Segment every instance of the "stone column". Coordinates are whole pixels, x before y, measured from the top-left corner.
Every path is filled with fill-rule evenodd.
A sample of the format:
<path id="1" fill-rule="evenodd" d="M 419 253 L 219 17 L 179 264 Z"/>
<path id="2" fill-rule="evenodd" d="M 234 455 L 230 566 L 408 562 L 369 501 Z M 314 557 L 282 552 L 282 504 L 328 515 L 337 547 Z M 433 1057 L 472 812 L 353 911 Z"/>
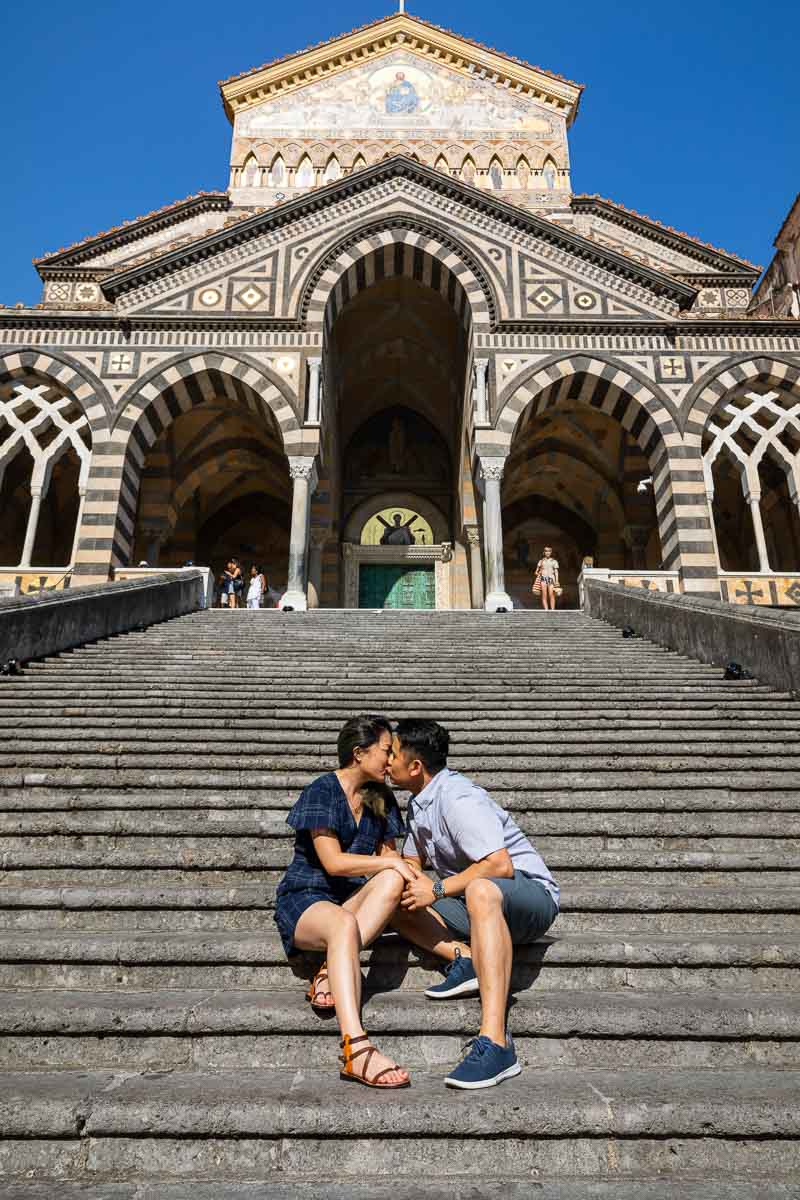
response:
<path id="1" fill-rule="evenodd" d="M 769 562 L 762 517 L 760 506 L 760 492 L 749 491 L 746 497 L 750 507 L 759 561 L 759 571 L 767 572 L 771 570 Z"/>
<path id="2" fill-rule="evenodd" d="M 505 590 L 501 498 L 501 484 L 505 463 L 505 457 L 479 457 L 480 478 L 483 483 L 484 500 L 483 507 L 484 549 L 486 564 L 486 579 L 487 593 L 484 603 L 486 611 L 495 612 L 499 609 L 513 610 L 513 602 Z"/>
<path id="3" fill-rule="evenodd" d="M 86 487 L 79 487 L 78 491 L 79 495 L 79 506 L 76 523 L 72 549 L 69 564 L 71 567 L 75 563 L 77 556 L 82 522 L 86 496 Z"/>
<path id="4" fill-rule="evenodd" d="M 318 478 L 315 457 L 289 456 L 290 476 L 293 482 L 292 514 L 287 579 L 287 589 L 280 601 L 280 608 L 290 607 L 303 612 L 307 609 L 306 580 L 310 517 L 310 499 L 316 487 Z"/>
<path id="5" fill-rule="evenodd" d="M 309 357 L 307 361 L 309 374 L 308 381 L 308 396 L 306 424 L 313 425 L 319 425 L 321 418 L 321 406 L 320 402 L 321 396 L 321 380 L 320 376 L 322 361 L 321 357 Z"/>
<path id="6" fill-rule="evenodd" d="M 29 568 L 31 564 L 31 559 L 34 550 L 43 493 L 43 486 L 31 484 L 30 490 L 31 494 L 31 503 L 21 559 L 19 566 L 23 568 Z"/>
<path id="7" fill-rule="evenodd" d="M 472 609 L 482 609 L 484 604 L 484 593 L 483 566 L 480 543 L 480 529 L 476 526 L 466 526 L 465 530 L 469 548 L 469 562 L 471 605 Z"/>
<path id="8" fill-rule="evenodd" d="M 486 358 L 479 358 L 474 360 L 475 380 L 474 403 L 474 422 L 476 426 L 489 426 L 489 420 L 487 393 L 487 370 L 490 361 Z"/>
<path id="9" fill-rule="evenodd" d="M 326 529 L 312 529 L 310 536 L 310 544 L 308 580 L 308 608 L 320 608 L 322 587 L 322 555 L 324 546 L 328 539 L 330 532 Z"/>

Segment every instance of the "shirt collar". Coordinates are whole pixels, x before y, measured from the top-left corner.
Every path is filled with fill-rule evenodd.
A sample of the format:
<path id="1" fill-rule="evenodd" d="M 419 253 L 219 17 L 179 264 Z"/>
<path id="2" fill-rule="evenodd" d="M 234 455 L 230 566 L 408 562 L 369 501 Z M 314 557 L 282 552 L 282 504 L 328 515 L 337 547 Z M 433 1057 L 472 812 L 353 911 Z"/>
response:
<path id="1" fill-rule="evenodd" d="M 413 798 L 413 803 L 417 809 L 422 810 L 428 807 L 437 796 L 446 776 L 448 773 L 448 768 L 442 768 L 418 794 Z"/>

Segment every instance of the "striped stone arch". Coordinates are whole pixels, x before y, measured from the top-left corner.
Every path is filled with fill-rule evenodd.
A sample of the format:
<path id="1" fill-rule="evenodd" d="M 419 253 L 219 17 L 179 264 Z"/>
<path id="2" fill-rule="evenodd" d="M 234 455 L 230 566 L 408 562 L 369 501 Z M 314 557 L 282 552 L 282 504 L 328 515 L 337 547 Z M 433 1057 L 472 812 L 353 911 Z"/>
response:
<path id="1" fill-rule="evenodd" d="M 300 306 L 301 316 L 310 324 L 323 325 L 326 333 L 350 298 L 381 279 L 400 276 L 415 280 L 437 291 L 453 308 L 468 334 L 476 327 L 490 327 L 496 318 L 497 307 L 491 285 L 474 257 L 454 239 L 420 220 L 408 217 L 387 217 L 349 235 L 328 251 L 311 273 L 303 290 Z"/>
<path id="2" fill-rule="evenodd" d="M 108 422 L 107 413 L 111 407 L 108 395 L 99 380 L 94 379 L 86 368 L 64 355 L 53 355 L 34 350 L 17 350 L 0 353 L 0 388 L 13 387 L 15 383 L 35 379 L 39 382 L 51 385 L 73 397 L 81 406 L 87 418 L 93 442 L 108 436 Z"/>
<path id="3" fill-rule="evenodd" d="M 635 439 L 648 460 L 651 470 L 664 569 L 680 569 L 686 591 L 718 591 L 716 555 L 699 451 L 686 453 L 672 407 L 651 385 L 614 362 L 591 356 L 578 355 L 561 357 L 533 367 L 514 384 L 514 390 L 500 410 L 491 439 L 495 446 L 509 448 L 520 418 L 530 405 L 534 416 L 562 401 L 579 401 L 616 419 Z"/>
<path id="4" fill-rule="evenodd" d="M 163 431 L 179 416 L 204 402 L 223 396 L 234 405 L 242 407 L 263 421 L 266 416 L 289 455 L 298 449 L 303 435 L 294 410 L 278 383 L 262 365 L 244 357 L 215 353 L 201 353 L 182 357 L 155 369 L 134 385 L 106 444 L 95 451 L 87 495 L 84 518 L 79 543 L 76 572 L 94 580 L 106 578 L 115 565 L 126 565 L 132 553 L 140 482 L 146 455 Z"/>
<path id="5" fill-rule="evenodd" d="M 759 390 L 773 389 L 800 393 L 800 361 L 796 362 L 782 358 L 760 356 L 742 358 L 724 365 L 712 376 L 699 380 L 689 397 L 687 405 L 688 409 L 684 430 L 687 439 L 700 446 L 707 422 L 720 401 L 733 394 L 752 388 Z"/>

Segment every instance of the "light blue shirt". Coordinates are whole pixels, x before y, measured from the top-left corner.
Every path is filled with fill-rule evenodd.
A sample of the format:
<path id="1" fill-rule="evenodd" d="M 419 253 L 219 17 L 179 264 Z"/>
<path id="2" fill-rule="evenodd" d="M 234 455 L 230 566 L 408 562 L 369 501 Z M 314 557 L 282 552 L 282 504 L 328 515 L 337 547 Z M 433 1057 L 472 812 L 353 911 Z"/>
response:
<path id="1" fill-rule="evenodd" d="M 429 864 L 441 879 L 460 872 L 494 852 L 506 848 L 515 870 L 526 872 L 544 886 L 558 907 L 560 890 L 543 860 L 509 814 L 491 799 L 486 791 L 458 772 L 444 767 L 417 796 L 410 798 L 408 809 L 408 832 L 403 848 L 403 855 L 420 858 L 423 864 Z"/>

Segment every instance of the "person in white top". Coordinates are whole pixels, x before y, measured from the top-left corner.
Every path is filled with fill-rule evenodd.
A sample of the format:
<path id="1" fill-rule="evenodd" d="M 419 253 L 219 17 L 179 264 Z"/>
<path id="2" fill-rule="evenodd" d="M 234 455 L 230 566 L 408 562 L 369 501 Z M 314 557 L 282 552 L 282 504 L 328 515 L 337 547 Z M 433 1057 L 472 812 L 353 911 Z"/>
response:
<path id="1" fill-rule="evenodd" d="M 262 599 L 267 587 L 266 579 L 260 566 L 252 565 L 250 571 L 250 579 L 247 596 L 247 609 L 254 609 L 260 608 L 262 604 Z"/>
<path id="2" fill-rule="evenodd" d="M 537 564 L 533 587 L 533 592 L 540 591 L 542 608 L 547 609 L 556 609 L 556 588 L 560 590 L 558 561 L 553 557 L 552 547 L 546 546 L 542 557 Z"/>

